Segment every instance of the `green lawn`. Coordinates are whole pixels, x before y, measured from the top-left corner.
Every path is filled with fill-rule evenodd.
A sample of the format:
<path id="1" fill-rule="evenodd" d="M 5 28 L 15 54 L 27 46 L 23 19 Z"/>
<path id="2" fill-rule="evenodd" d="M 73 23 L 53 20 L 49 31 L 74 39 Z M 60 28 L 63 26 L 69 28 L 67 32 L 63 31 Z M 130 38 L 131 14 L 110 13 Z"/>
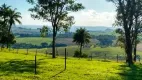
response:
<path id="1" fill-rule="evenodd" d="M 90 61 L 87 59 L 81 59 L 69 57 L 67 59 L 67 68 L 68 69 L 64 70 L 64 58 L 62 57 L 57 57 L 56 59 L 52 59 L 50 55 L 46 56 L 40 53 L 37 54 L 37 75 L 34 75 L 34 54 L 36 54 L 31 52 L 27 55 L 26 56 L 26 51 L 22 51 L 21 49 L 17 55 L 16 50 L 15 51 L 11 51 L 3 50 L 4 51 L 0 52 L 0 80 L 138 80 L 142 79 L 142 65 L 138 64 L 138 63 L 130 68 L 126 64 L 121 62 L 117 63 L 116 61 L 110 61 L 96 60 Z"/>
<path id="2" fill-rule="evenodd" d="M 26 37 L 22 38 L 16 38 L 16 42 L 17 41 L 16 43 L 26 43 L 28 44 L 39 45 L 44 42 L 49 43 L 53 42 L 52 41 L 52 39 L 51 38 L 47 38 L 37 37 Z"/>

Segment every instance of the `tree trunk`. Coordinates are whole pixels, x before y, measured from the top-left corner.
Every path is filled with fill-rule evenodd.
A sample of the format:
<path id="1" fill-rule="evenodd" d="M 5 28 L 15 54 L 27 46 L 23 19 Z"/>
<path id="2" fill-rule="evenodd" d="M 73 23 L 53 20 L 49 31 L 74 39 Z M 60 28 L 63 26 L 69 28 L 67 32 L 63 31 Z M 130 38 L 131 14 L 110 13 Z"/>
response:
<path id="1" fill-rule="evenodd" d="M 135 39 L 134 50 L 134 62 L 136 62 L 136 56 L 137 44 Z"/>
<path id="2" fill-rule="evenodd" d="M 7 38 L 9 38 L 12 25 L 12 23 L 10 23 L 10 25 L 8 29 L 8 34 Z M 7 39 L 7 48 L 9 48 L 9 43 Z"/>
<path id="3" fill-rule="evenodd" d="M 132 46 L 130 34 L 128 31 L 125 35 L 126 37 L 126 45 L 125 50 L 126 48 L 127 59 L 129 66 L 132 64 L 133 64 L 132 55 Z"/>
<path id="4" fill-rule="evenodd" d="M 6 45 L 8 49 L 9 47 L 8 44 L 9 46 L 8 42 L 8 40 Z"/>
<path id="5" fill-rule="evenodd" d="M 82 44 L 81 42 L 80 49 L 80 58 L 82 54 Z"/>
<path id="6" fill-rule="evenodd" d="M 55 52 L 55 38 L 56 36 L 55 27 L 53 27 L 53 36 L 52 49 L 52 58 L 55 58 L 56 57 Z"/>

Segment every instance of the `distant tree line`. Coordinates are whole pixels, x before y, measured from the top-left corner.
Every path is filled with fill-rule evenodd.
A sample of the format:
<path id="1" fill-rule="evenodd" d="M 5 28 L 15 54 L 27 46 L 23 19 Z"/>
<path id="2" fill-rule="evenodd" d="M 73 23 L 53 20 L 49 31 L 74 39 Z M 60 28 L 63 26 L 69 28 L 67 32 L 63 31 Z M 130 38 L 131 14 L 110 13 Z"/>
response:
<path id="1" fill-rule="evenodd" d="M 52 46 L 52 44 L 49 44 L 45 42 L 44 42 L 39 45 L 30 44 L 24 43 L 16 43 L 12 45 L 12 48 L 18 49 L 16 48 L 20 49 L 33 48 L 51 48 Z M 68 45 L 61 43 L 56 43 L 56 47 L 66 47 Z"/>
<path id="2" fill-rule="evenodd" d="M 100 42 L 96 43 L 101 47 L 113 46 L 112 45 L 114 40 L 116 40 L 116 36 L 110 35 L 97 35 L 99 36 L 94 36 L 93 38 L 98 40 Z"/>

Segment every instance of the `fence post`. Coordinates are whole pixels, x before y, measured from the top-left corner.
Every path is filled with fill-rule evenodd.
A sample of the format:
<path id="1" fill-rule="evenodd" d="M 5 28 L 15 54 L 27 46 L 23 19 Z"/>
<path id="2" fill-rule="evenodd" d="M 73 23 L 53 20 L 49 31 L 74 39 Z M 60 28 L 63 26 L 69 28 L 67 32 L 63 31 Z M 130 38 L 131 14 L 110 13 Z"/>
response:
<path id="1" fill-rule="evenodd" d="M 106 59 L 106 52 L 105 54 L 105 61 Z"/>
<path id="2" fill-rule="evenodd" d="M 68 58 L 68 51 L 67 53 L 67 57 L 65 58 Z"/>
<path id="3" fill-rule="evenodd" d="M 28 54 L 28 47 L 27 49 L 27 56 Z"/>
<path id="4" fill-rule="evenodd" d="M 36 66 L 37 68 L 36 63 L 36 54 L 35 57 L 35 75 L 36 73 Z"/>
<path id="5" fill-rule="evenodd" d="M 37 55 L 37 48 L 36 50 L 36 54 L 34 55 Z"/>
<path id="6" fill-rule="evenodd" d="M 18 53 L 18 47 L 17 49 L 17 55 Z"/>
<path id="7" fill-rule="evenodd" d="M 118 61 L 118 53 L 117 55 L 117 63 Z"/>
<path id="8" fill-rule="evenodd" d="M 66 47 L 65 49 L 65 70 L 66 68 Z"/>
<path id="9" fill-rule="evenodd" d="M 10 46 L 9 48 L 9 53 L 10 51 Z"/>
<path id="10" fill-rule="evenodd" d="M 45 53 L 46 53 L 46 57 L 47 55 L 47 49 Z"/>

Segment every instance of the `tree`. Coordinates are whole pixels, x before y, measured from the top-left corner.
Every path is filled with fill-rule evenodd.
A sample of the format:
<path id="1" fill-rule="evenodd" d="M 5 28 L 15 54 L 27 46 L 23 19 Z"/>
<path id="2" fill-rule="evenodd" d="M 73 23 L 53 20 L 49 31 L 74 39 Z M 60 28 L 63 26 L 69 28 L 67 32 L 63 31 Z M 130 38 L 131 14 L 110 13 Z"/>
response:
<path id="1" fill-rule="evenodd" d="M 11 37 L 11 28 L 13 24 L 14 26 L 16 22 L 17 22 L 21 24 L 20 20 L 18 19 L 23 17 L 19 16 L 21 15 L 20 12 L 16 12 L 16 9 L 11 9 L 11 7 L 6 5 L 7 4 L 3 4 L 0 8 L 0 12 L 1 22 L 0 21 L 1 27 L 1 32 L 2 36 L 5 35 L 5 37 L 8 37 L 6 38 Z M 7 49 L 8 47 L 9 44 L 8 43 L 10 42 L 7 42 Z M 7 39 L 6 41 L 8 41 Z"/>
<path id="2" fill-rule="evenodd" d="M 84 44 L 88 44 L 90 41 L 91 36 L 85 28 L 79 28 L 81 29 L 77 29 L 76 32 L 73 37 L 73 42 L 76 42 L 76 44 L 80 45 L 80 57 L 82 54 L 82 48 Z"/>
<path id="3" fill-rule="evenodd" d="M 47 26 L 43 26 L 41 30 L 40 28 L 41 37 L 46 37 L 47 33 L 48 35 L 49 28 Z"/>
<path id="4" fill-rule="evenodd" d="M 10 9 L 8 13 L 9 13 L 8 16 L 9 17 L 8 24 L 9 24 L 8 31 L 8 37 L 12 36 L 10 35 L 11 31 L 12 25 L 15 25 L 16 22 L 20 24 L 21 24 L 20 20 L 18 19 L 23 17 L 21 17 L 21 13 L 16 11 L 18 9 L 15 8 L 14 10 Z M 9 44 L 8 43 L 10 42 L 7 42 L 7 49 L 8 47 Z"/>
<path id="5" fill-rule="evenodd" d="M 0 39 L 2 39 L 2 37 L 8 33 L 8 14 L 10 13 L 8 13 L 10 9 L 11 6 L 6 6 L 8 5 L 4 4 L 0 6 Z"/>
<path id="6" fill-rule="evenodd" d="M 55 42 L 56 36 L 58 31 L 62 28 L 65 30 L 66 30 L 71 26 L 72 26 L 73 23 L 74 25 L 73 19 L 74 21 L 74 17 L 72 16 L 68 16 L 69 11 L 70 12 L 74 12 L 78 11 L 82 9 L 84 9 L 84 8 L 81 3 L 75 3 L 75 0 L 27 0 L 30 4 L 34 5 L 34 8 L 32 8 L 28 9 L 32 12 L 34 13 L 31 15 L 33 18 L 42 19 L 46 21 L 47 21 L 51 22 L 53 30 L 53 34 L 52 49 L 52 57 L 55 58 Z"/>
<path id="7" fill-rule="evenodd" d="M 134 29 L 133 33 L 134 43 L 134 60 L 136 63 L 136 55 L 137 49 L 137 45 L 140 41 L 138 39 L 139 34 L 141 33 L 142 27 L 142 18 L 141 20 L 142 14 L 142 0 L 136 0 L 136 5 L 137 3 L 135 10 L 136 8 L 136 13 L 134 15 L 134 26 L 133 31 Z"/>
<path id="8" fill-rule="evenodd" d="M 1 43 L 3 44 L 1 45 L 8 44 L 9 48 L 11 44 L 15 44 L 16 42 L 15 37 L 11 32 L 9 36 L 5 35 L 2 36 L 0 42 Z M 8 42 L 8 43 L 7 44 L 7 42 Z"/>
<path id="9" fill-rule="evenodd" d="M 108 0 L 106 1 L 110 1 L 112 2 L 116 5 L 117 9 L 116 12 L 117 10 L 117 15 L 116 19 L 117 19 L 116 21 L 117 25 L 122 26 L 122 27 L 124 30 L 125 47 L 125 51 L 127 55 L 126 61 L 128 62 L 129 66 L 132 64 L 133 64 L 132 56 L 132 52 L 134 40 L 135 40 L 133 35 L 134 27 L 134 17 L 138 10 L 137 11 L 136 6 L 139 4 L 137 3 L 141 1 L 139 0 Z"/>

